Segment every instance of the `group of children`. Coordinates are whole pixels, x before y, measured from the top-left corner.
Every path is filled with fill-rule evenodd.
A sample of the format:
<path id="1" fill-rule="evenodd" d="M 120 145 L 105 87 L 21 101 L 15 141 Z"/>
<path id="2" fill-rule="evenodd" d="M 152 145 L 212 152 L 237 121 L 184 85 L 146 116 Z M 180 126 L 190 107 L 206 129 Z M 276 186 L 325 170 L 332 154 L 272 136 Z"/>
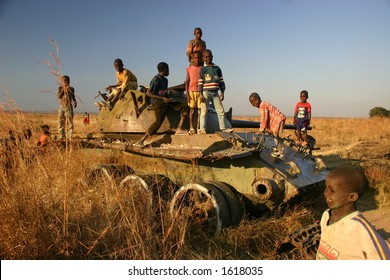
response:
<path id="1" fill-rule="evenodd" d="M 286 119 L 286 116 L 277 108 L 269 103 L 262 101 L 258 93 L 254 92 L 249 97 L 249 102 L 255 107 L 259 108 L 260 118 L 260 133 L 270 132 L 273 135 L 276 145 L 272 154 L 273 157 L 283 157 L 283 150 L 281 147 L 279 139 L 279 135 L 283 130 Z M 311 118 L 311 106 L 309 102 L 307 102 L 308 96 L 308 92 L 304 90 L 300 92 L 300 102 L 297 103 L 295 107 L 293 121 L 296 128 L 296 146 L 308 146 L 307 137 L 307 131 Z"/>
<path id="2" fill-rule="evenodd" d="M 186 78 L 185 85 L 187 102 L 189 109 L 189 129 L 188 134 L 206 134 L 207 112 L 208 114 L 210 102 L 214 105 L 218 117 L 219 129 L 226 132 L 231 132 L 234 130 L 226 127 L 224 119 L 225 115 L 225 111 L 222 102 L 224 100 L 225 86 L 221 68 L 213 63 L 213 56 L 212 51 L 206 48 L 206 42 L 202 40 L 202 29 L 198 27 L 194 29 L 194 38 L 188 44 L 186 54 L 190 63 L 186 70 Z M 168 83 L 166 77 L 169 73 L 169 69 L 167 63 L 160 63 L 158 67 L 159 72 L 152 80 L 149 88 L 146 94 L 151 97 L 156 116 L 156 122 L 150 127 L 146 133 L 136 144 L 141 146 L 147 137 L 154 134 L 160 127 L 166 114 L 166 109 L 169 107 L 167 99 L 167 92 Z M 276 157 L 284 156 L 279 144 L 279 134 L 283 129 L 286 118 L 277 108 L 267 102 L 263 102 L 257 93 L 252 93 L 249 98 L 251 104 L 259 109 L 261 120 L 260 133 L 269 132 L 273 134 L 276 144 L 275 150 L 272 155 Z M 296 126 L 297 145 L 307 146 L 307 129 L 310 123 L 311 115 L 311 107 L 308 101 L 308 92 L 304 89 L 300 94 L 301 101 L 296 104 L 294 115 L 294 123 Z M 182 107 L 181 118 L 176 131 L 177 134 L 183 134 L 182 125 L 187 114 Z M 198 118 L 194 118 L 196 112 Z"/>
<path id="3" fill-rule="evenodd" d="M 333 170 L 327 177 L 324 195 L 329 208 L 324 213 L 321 220 L 321 239 L 317 254 L 317 259 L 390 259 L 389 244 L 377 233 L 375 229 L 356 209 L 356 203 L 368 186 L 368 179 L 360 168 L 349 166 L 343 166 Z M 224 98 L 225 86 L 221 69 L 212 62 L 212 52 L 206 48 L 206 43 L 201 39 L 203 31 L 199 28 L 195 28 L 194 32 L 195 38 L 188 43 L 187 55 L 191 64 L 187 69 L 186 90 L 188 102 L 190 109 L 190 127 L 189 134 L 200 133 L 205 133 L 205 116 L 208 110 L 208 104 L 212 99 L 218 116 L 220 130 L 226 129 L 223 121 L 224 110 L 221 102 Z M 261 100 L 260 95 L 254 92 L 249 97 L 250 103 L 260 111 L 260 133 L 269 132 L 274 136 L 276 147 L 272 154 L 275 157 L 283 157 L 283 151 L 280 146 L 279 135 L 283 130 L 286 119 L 285 115 L 274 106 Z M 299 95 L 301 100 L 295 105 L 293 122 L 296 127 L 296 146 L 308 146 L 307 130 L 311 120 L 311 105 L 307 100 L 309 96 L 307 90 L 302 90 Z M 198 120 L 194 123 L 193 115 L 197 108 Z M 194 130 L 196 125 L 198 131 Z"/>
<path id="4" fill-rule="evenodd" d="M 183 123 L 188 114 L 189 108 L 189 119 L 190 127 L 188 134 L 192 135 L 197 133 L 202 134 L 206 134 L 206 127 L 208 108 L 211 101 L 213 102 L 218 117 L 219 127 L 221 131 L 229 133 L 233 131 L 231 128 L 226 128 L 224 119 L 225 113 L 222 103 L 224 98 L 225 86 L 221 69 L 213 63 L 213 55 L 210 49 L 206 49 L 206 43 L 201 39 L 202 35 L 202 31 L 198 26 L 194 31 L 195 38 L 188 43 L 187 54 L 190 64 L 186 69 L 186 80 L 185 84 L 186 88 L 187 104 L 183 104 L 169 103 L 168 92 L 167 94 L 168 85 L 169 65 L 163 61 L 157 65 L 158 73 L 152 80 L 148 89 L 146 95 L 151 98 L 151 107 L 154 111 L 155 115 L 155 121 L 140 140 L 135 143 L 135 145 L 143 145 L 144 141 L 150 136 L 156 133 L 162 124 L 167 113 L 168 107 L 174 107 L 175 110 L 180 110 L 180 121 L 176 130 L 176 134 L 182 134 L 187 132 L 182 130 Z M 196 111 L 198 116 L 195 121 L 194 117 Z"/>
<path id="5" fill-rule="evenodd" d="M 321 221 L 321 239 L 317 254 L 317 259 L 390 259 L 389 244 L 377 233 L 375 229 L 356 209 L 356 203 L 367 188 L 368 184 L 367 178 L 361 169 L 350 166 L 343 166 L 332 170 L 326 179 L 326 187 L 324 195 L 329 208 L 323 213 Z M 157 132 L 163 122 L 169 107 L 180 110 L 180 121 L 176 131 L 179 134 L 183 133 L 182 125 L 189 109 L 189 121 L 190 125 L 189 134 L 206 134 L 206 119 L 209 104 L 212 100 L 218 116 L 220 130 L 229 132 L 233 129 L 226 129 L 224 121 L 224 109 L 222 103 L 224 99 L 225 85 L 221 69 L 213 63 L 213 55 L 202 39 L 202 30 L 197 27 L 194 31 L 195 38 L 189 42 L 186 53 L 190 64 L 186 69 L 186 86 L 187 104 L 170 103 L 167 92 L 168 85 L 169 65 L 163 61 L 157 65 L 158 74 L 153 77 L 147 90 L 146 95 L 151 98 L 151 106 L 154 110 L 156 118 L 155 122 L 149 127 L 145 134 L 135 145 L 142 145 L 147 138 Z M 249 97 L 249 102 L 260 111 L 260 133 L 268 132 L 274 136 L 276 147 L 272 154 L 275 158 L 283 156 L 283 151 L 280 146 L 279 135 L 283 130 L 286 119 L 285 115 L 274 106 L 262 100 L 258 93 L 254 92 Z M 307 130 L 311 120 L 311 105 L 307 100 L 309 96 L 307 90 L 301 90 L 300 95 L 300 100 L 295 107 L 293 121 L 296 128 L 296 145 L 307 146 Z M 126 81 L 130 81 L 130 74 L 124 69 L 121 61 L 116 60 L 114 64 L 119 73 L 117 77 L 118 83 L 110 88 L 111 93 L 116 88 L 120 87 L 119 94 L 127 89 Z M 195 111 L 198 117 L 195 119 Z M 111 103 L 108 109 L 112 108 Z M 133 78 L 133 82 L 137 80 Z"/>

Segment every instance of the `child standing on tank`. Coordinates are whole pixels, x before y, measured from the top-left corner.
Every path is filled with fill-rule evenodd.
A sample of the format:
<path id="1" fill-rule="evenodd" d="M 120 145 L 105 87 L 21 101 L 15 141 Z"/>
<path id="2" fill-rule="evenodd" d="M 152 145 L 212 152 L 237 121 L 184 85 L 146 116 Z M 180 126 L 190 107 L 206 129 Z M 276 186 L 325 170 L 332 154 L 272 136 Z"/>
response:
<path id="1" fill-rule="evenodd" d="M 356 203 L 368 187 L 368 179 L 360 168 L 352 166 L 341 166 L 331 171 L 325 181 L 326 188 L 324 192 L 324 197 L 329 208 L 323 213 L 321 220 L 321 236 L 316 258 L 318 260 L 353 260 L 357 259 L 378 260 L 390 260 L 390 253 L 389 244 L 378 234 L 374 228 L 357 209 Z"/>
<path id="2" fill-rule="evenodd" d="M 164 62 L 160 62 L 157 67 L 159 73 L 153 77 L 150 83 L 150 86 L 147 91 L 146 95 L 151 98 L 151 104 L 149 108 L 153 110 L 155 114 L 155 122 L 151 124 L 147 131 L 141 139 L 133 145 L 142 146 L 147 137 L 154 135 L 159 129 L 163 123 L 167 113 L 168 108 L 171 107 L 177 110 L 181 110 L 180 117 L 180 121 L 176 131 L 177 134 L 181 133 L 182 126 L 185 119 L 188 111 L 188 107 L 186 103 L 180 104 L 176 102 L 169 103 L 169 100 L 167 91 L 168 87 L 168 79 L 166 78 L 169 74 L 169 68 L 168 64 Z"/>
<path id="3" fill-rule="evenodd" d="M 206 49 L 206 43 L 205 41 L 201 39 L 203 34 L 202 31 L 203 30 L 199 27 L 196 27 L 194 30 L 194 34 L 195 38 L 189 41 L 186 52 L 186 54 L 190 63 L 191 66 L 192 55 L 197 51 L 200 51 L 202 54 Z"/>
<path id="4" fill-rule="evenodd" d="M 212 51 L 208 49 L 203 52 L 204 66 L 201 68 L 199 76 L 198 91 L 202 93 L 203 97 L 201 105 L 200 123 L 199 134 L 206 134 L 206 126 L 208 110 L 209 104 L 212 99 L 218 117 L 219 127 L 221 131 L 230 133 L 234 130 L 230 128 L 226 128 L 225 123 L 225 112 L 222 103 L 224 99 L 225 88 L 225 84 L 220 67 L 213 63 L 213 56 Z M 221 92 L 219 95 L 219 91 Z"/>
<path id="5" fill-rule="evenodd" d="M 286 119 L 285 115 L 278 109 L 269 103 L 262 101 L 258 93 L 254 92 L 249 96 L 249 100 L 252 105 L 253 106 L 259 109 L 260 117 L 260 133 L 271 132 L 274 137 L 274 139 L 276 146 L 272 152 L 271 156 L 276 157 L 283 157 L 284 154 L 279 137 L 279 135 L 283 130 Z"/>
<path id="6" fill-rule="evenodd" d="M 203 95 L 198 91 L 199 74 L 203 64 L 202 53 L 199 51 L 195 51 L 192 56 L 192 60 L 191 65 L 186 68 L 186 84 L 185 82 L 186 90 L 186 94 L 190 111 L 189 115 L 190 129 L 188 133 L 191 135 L 196 134 L 198 129 L 199 129 L 200 123 L 201 104 L 203 99 Z M 197 119 L 195 127 L 194 125 L 194 114 L 196 109 L 197 111 Z"/>
<path id="7" fill-rule="evenodd" d="M 298 145 L 307 146 L 308 142 L 307 141 L 307 129 L 310 124 L 311 116 L 311 106 L 309 102 L 307 102 L 308 96 L 308 91 L 304 90 L 303 89 L 300 93 L 300 102 L 297 103 L 295 109 L 293 122 L 296 127 L 296 134 L 297 138 L 296 145 Z"/>

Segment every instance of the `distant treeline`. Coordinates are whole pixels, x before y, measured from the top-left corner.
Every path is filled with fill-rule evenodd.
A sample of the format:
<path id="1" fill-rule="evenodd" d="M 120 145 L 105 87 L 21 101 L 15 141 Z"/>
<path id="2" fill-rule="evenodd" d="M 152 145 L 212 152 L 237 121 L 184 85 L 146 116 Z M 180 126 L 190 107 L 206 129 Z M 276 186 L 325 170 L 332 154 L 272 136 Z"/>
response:
<path id="1" fill-rule="evenodd" d="M 375 107 L 371 109 L 369 113 L 369 117 L 390 117 L 390 110 L 388 110 L 382 107 Z"/>

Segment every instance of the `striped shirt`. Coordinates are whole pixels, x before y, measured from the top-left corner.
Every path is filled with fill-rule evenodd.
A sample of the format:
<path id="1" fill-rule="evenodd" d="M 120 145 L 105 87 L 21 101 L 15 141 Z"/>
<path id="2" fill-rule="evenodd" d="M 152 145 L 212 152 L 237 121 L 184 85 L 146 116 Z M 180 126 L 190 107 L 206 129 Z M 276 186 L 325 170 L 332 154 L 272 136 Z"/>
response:
<path id="1" fill-rule="evenodd" d="M 206 65 L 201 68 L 199 75 L 198 88 L 199 92 L 206 91 L 216 91 L 221 90 L 222 94 L 225 90 L 225 85 L 224 81 L 220 67 L 219 67 L 214 64 L 212 65 Z"/>
<path id="2" fill-rule="evenodd" d="M 377 260 L 390 260 L 390 254 L 389 243 L 378 234 L 375 229 L 362 215 L 359 211 L 355 211 L 329 226 L 328 223 L 330 217 L 328 209 L 322 214 L 321 225 L 321 238 L 317 253 L 316 259 L 321 260 L 354 260 L 358 259 Z"/>
<path id="3" fill-rule="evenodd" d="M 283 130 L 284 123 L 286 119 L 285 115 L 275 107 L 267 102 L 261 101 L 259 108 L 260 116 L 260 131 L 264 131 L 264 130 L 268 129 L 275 133 L 278 133 L 282 128 Z"/>

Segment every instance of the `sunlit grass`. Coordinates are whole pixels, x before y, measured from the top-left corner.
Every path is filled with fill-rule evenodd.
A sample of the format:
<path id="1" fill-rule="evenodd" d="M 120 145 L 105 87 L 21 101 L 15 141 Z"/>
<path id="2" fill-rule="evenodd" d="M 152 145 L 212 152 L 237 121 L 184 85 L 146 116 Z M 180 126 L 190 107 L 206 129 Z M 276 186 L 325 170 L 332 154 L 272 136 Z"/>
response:
<path id="1" fill-rule="evenodd" d="M 318 218 L 318 213 L 301 205 L 287 211 L 283 217 L 273 217 L 258 219 L 247 217 L 236 227 L 224 229 L 219 237 L 215 238 L 204 236 L 187 236 L 174 226 L 168 212 L 168 201 L 158 200 L 152 209 L 142 198 L 137 197 L 128 189 L 120 189 L 116 183 L 101 178 L 100 184 L 86 185 L 86 170 L 97 163 L 114 163 L 117 157 L 115 153 L 91 157 L 85 151 L 68 147 L 62 148 L 53 146 L 43 151 L 37 149 L 36 145 L 42 124 L 49 124 L 55 137 L 56 127 L 56 114 L 42 114 L 24 113 L 14 108 L 10 110 L 0 109 L 0 138 L 8 136 L 9 129 L 17 135 L 21 135 L 26 127 L 33 131 L 32 139 L 25 140 L 7 156 L 10 161 L 6 168 L 1 168 L 0 185 L 0 214 L 2 218 L 2 225 L 0 229 L 0 259 L 274 259 L 277 242 L 288 234 L 309 224 Z M 355 147 L 356 143 L 377 143 L 379 152 L 370 152 L 371 157 L 361 158 L 357 164 L 363 164 L 373 189 L 373 194 L 377 207 L 381 209 L 390 209 L 390 203 L 388 198 L 390 194 L 389 163 L 380 159 L 380 154 L 389 151 L 389 142 L 383 139 L 390 139 L 390 119 L 329 119 L 323 118 L 312 121 L 313 129 L 310 133 L 317 139 L 317 143 L 321 148 L 318 153 L 327 154 L 330 160 L 332 155 L 359 157 Z M 76 136 L 84 138 L 87 133 L 96 132 L 96 122 L 93 116 L 91 124 L 87 126 L 83 124 L 81 115 L 75 115 Z M 293 132 L 285 130 L 285 136 Z"/>

